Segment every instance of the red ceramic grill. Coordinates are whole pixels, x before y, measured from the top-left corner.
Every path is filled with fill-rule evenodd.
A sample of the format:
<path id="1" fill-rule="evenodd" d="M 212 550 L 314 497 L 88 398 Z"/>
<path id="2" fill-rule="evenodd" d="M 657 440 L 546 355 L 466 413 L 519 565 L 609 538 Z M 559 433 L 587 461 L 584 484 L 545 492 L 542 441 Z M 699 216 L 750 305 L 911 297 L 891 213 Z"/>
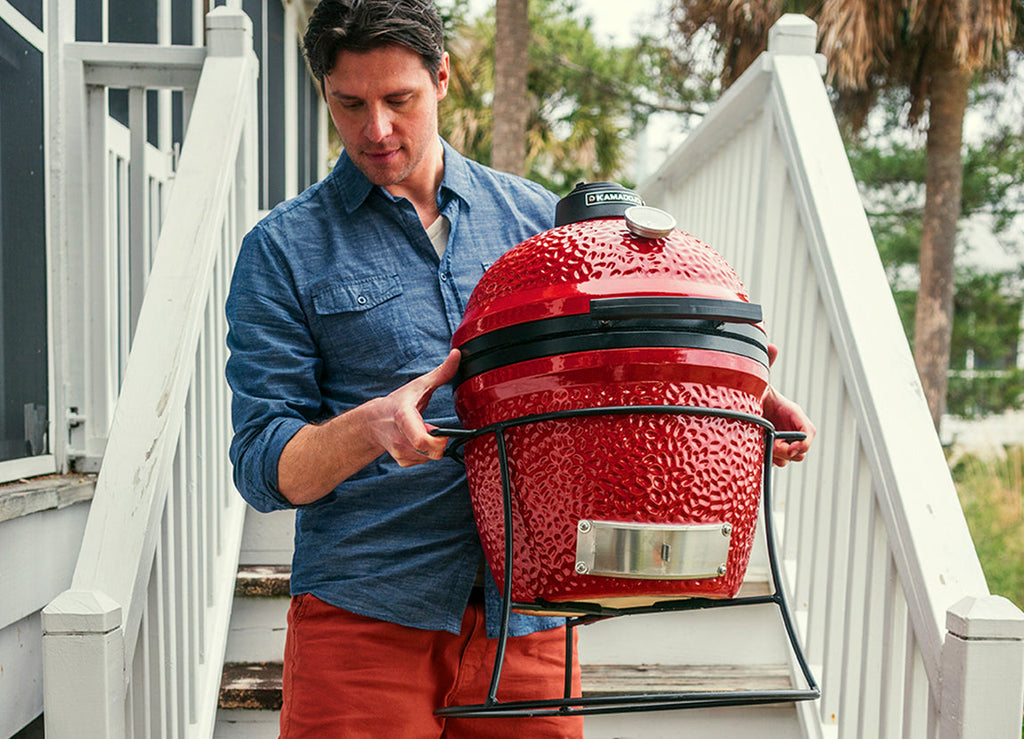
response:
<path id="1" fill-rule="evenodd" d="M 625 406 L 691 406 L 759 415 L 768 380 L 768 359 L 759 306 L 752 305 L 738 276 L 719 254 L 691 235 L 642 222 L 663 213 L 633 205 L 622 215 L 634 194 L 607 182 L 579 187 L 562 207 L 561 224 L 520 244 L 494 263 L 475 289 L 453 343 L 463 354 L 455 408 L 465 427 L 477 428 L 537 414 Z M 558 418 L 510 428 L 505 437 L 513 498 L 513 600 L 520 602 L 592 601 L 612 606 L 635 605 L 680 596 L 732 597 L 740 588 L 753 541 L 764 463 L 764 430 L 755 424 L 723 416 L 638 413 Z M 466 443 L 465 459 L 474 508 L 488 562 L 499 583 L 505 566 L 502 484 L 495 437 L 487 435 Z"/>
<path id="2" fill-rule="evenodd" d="M 768 352 L 761 314 L 730 265 L 708 245 L 677 229 L 668 213 L 644 206 L 638 195 L 613 183 L 582 184 L 558 204 L 555 227 L 514 247 L 489 268 L 473 292 L 452 343 L 463 353 L 455 390 L 456 412 L 465 429 L 435 429 L 434 434 L 456 437 L 448 453 L 465 461 L 474 512 L 488 564 L 503 594 L 503 619 L 490 691 L 485 704 L 438 709 L 439 714 L 457 716 L 560 715 L 807 700 L 818 696 L 780 591 L 770 523 L 770 449 L 774 439 L 803 436 L 779 433 L 762 416 L 762 402 L 768 386 Z M 808 689 L 582 697 L 569 695 L 572 637 L 566 640 L 566 692 L 563 698 L 502 704 L 496 699 L 510 610 L 570 614 L 569 627 L 612 616 L 754 603 L 776 603 Z M 765 499 L 769 566 L 775 588 L 771 595 L 736 598 L 749 560 L 762 493 Z"/>

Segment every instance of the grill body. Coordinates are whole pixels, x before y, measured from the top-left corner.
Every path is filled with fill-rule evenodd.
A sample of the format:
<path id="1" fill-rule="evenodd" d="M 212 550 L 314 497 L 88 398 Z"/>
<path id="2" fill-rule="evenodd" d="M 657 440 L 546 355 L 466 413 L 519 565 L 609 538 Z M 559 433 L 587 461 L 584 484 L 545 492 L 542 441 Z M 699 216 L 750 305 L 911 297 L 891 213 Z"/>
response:
<path id="1" fill-rule="evenodd" d="M 534 415 L 623 406 L 684 406 L 760 416 L 768 379 L 766 342 L 760 318 L 735 272 L 720 255 L 694 237 L 675 229 L 662 238 L 641 238 L 630 232 L 624 218 L 612 216 L 563 224 L 521 243 L 493 264 L 476 287 L 452 344 L 464 352 L 455 397 L 457 414 L 465 428 L 480 428 Z M 737 593 L 744 577 L 754 537 L 764 469 L 764 430 L 757 424 L 707 413 L 638 413 L 572 416 L 513 426 L 504 431 L 511 494 L 512 540 L 512 599 L 520 603 L 592 602 L 625 608 L 684 597 L 731 598 Z M 484 434 L 466 443 L 465 458 L 474 511 L 487 561 L 498 583 L 502 585 L 505 561 L 504 502 L 495 436 Z"/>

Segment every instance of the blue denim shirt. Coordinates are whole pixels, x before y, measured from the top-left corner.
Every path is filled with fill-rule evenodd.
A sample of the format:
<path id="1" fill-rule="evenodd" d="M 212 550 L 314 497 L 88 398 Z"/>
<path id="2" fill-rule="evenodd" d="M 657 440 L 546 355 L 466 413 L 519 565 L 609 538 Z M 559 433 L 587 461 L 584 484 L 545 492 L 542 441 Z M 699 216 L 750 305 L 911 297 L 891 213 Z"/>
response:
<path id="1" fill-rule="evenodd" d="M 446 251 L 438 257 L 411 203 L 371 184 L 344 153 L 329 176 L 271 212 L 243 239 L 226 307 L 229 325 L 227 377 L 233 392 L 232 415 L 235 433 L 230 449 L 236 487 L 253 507 L 263 512 L 292 506 L 277 490 L 277 463 L 283 447 L 303 425 L 331 418 L 426 373 L 444 360 L 473 288 L 491 262 L 515 244 L 552 226 L 556 197 L 539 186 L 469 161 L 444 143 L 445 171 L 436 202 L 452 226 Z M 348 611 L 413 627 L 458 632 L 482 554 L 462 465 L 447 458 L 406 469 L 385 454 L 318 501 L 297 509 L 291 593 L 308 593 Z M 450 386 L 436 390 L 423 416 L 439 427 L 457 425 Z M 565 622 L 513 614 L 510 633 L 516 636 Z M 486 603 L 489 634 L 496 635 L 501 603 L 492 579 L 487 576 Z"/>

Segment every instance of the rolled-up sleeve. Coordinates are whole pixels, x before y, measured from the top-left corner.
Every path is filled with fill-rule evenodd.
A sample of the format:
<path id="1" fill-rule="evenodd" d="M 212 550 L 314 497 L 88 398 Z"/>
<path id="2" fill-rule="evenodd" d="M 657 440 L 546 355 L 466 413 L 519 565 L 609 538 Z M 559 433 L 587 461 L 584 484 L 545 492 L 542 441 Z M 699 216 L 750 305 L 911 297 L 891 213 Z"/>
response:
<path id="1" fill-rule="evenodd" d="M 258 226 L 244 238 L 234 273 L 226 305 L 229 356 L 225 374 L 232 391 L 232 420 L 234 432 L 230 453 L 236 487 L 250 505 L 262 512 L 294 506 L 278 491 L 277 478 L 278 461 L 284 447 L 300 428 L 316 419 L 322 407 L 318 380 L 322 362 L 311 334 L 287 264 L 266 232 Z"/>

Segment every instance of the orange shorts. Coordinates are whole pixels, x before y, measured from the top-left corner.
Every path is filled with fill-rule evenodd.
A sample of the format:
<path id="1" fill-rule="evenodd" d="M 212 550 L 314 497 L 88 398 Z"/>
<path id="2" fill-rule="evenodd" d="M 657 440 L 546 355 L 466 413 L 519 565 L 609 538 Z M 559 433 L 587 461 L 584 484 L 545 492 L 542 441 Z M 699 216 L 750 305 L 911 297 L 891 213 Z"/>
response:
<path id="1" fill-rule="evenodd" d="M 293 597 L 289 611 L 284 666 L 284 688 L 280 727 L 282 739 L 302 737 L 372 739 L 459 739 L 473 737 L 492 739 L 581 739 L 583 717 L 449 718 L 434 716 L 435 709 L 446 706 L 483 703 L 487 698 L 497 641 L 486 637 L 483 603 L 471 603 L 465 613 L 460 634 L 411 628 L 353 614 L 306 594 Z M 565 627 L 508 639 L 497 698 L 500 702 L 560 698 L 564 692 Z M 579 664 L 573 661 L 573 696 L 580 695 Z"/>

